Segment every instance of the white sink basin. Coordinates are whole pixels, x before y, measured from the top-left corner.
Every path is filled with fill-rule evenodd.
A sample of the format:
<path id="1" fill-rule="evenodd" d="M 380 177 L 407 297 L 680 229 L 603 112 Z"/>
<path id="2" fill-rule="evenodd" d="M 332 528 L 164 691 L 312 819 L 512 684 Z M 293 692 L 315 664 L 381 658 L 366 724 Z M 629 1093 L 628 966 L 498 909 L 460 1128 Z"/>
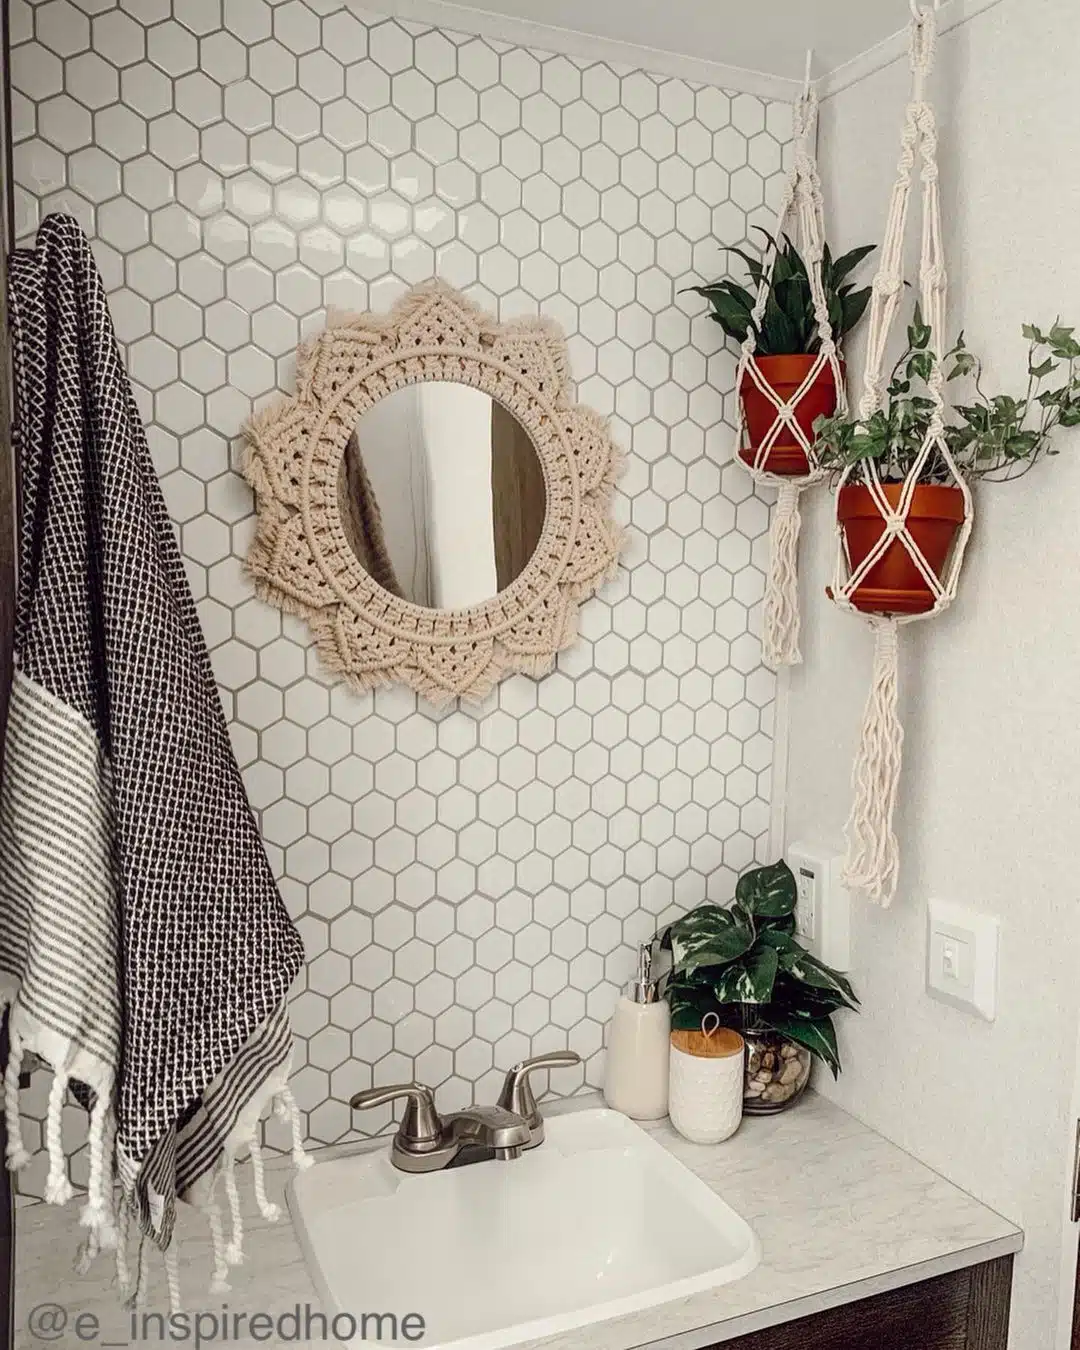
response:
<path id="1" fill-rule="evenodd" d="M 516 1160 L 483 1162 L 426 1175 L 407 1175 L 393 1168 L 386 1149 L 318 1164 L 292 1181 L 288 1201 L 308 1266 L 329 1314 L 416 1313 L 424 1318 L 423 1346 L 429 1349 L 494 1350 L 646 1308 L 741 1278 L 757 1265 L 761 1252 L 754 1232 L 737 1214 L 640 1127 L 615 1111 L 592 1109 L 548 1117 L 546 1142 Z"/>

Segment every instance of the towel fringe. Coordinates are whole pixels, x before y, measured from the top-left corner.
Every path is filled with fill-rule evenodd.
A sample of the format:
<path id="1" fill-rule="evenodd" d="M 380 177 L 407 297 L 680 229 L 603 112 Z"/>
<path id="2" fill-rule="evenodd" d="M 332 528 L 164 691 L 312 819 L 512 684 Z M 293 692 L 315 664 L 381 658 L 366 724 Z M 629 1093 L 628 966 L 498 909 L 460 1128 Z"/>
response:
<path id="1" fill-rule="evenodd" d="M 127 1203 L 122 1200 L 117 1234 L 116 1257 L 115 1255 L 117 1284 L 122 1298 L 126 1301 L 131 1292 L 131 1274 L 128 1262 L 128 1251 L 130 1239 L 131 1212 Z"/>
<path id="2" fill-rule="evenodd" d="M 225 1251 L 225 1261 L 232 1267 L 243 1263 L 243 1221 L 238 1188 L 235 1175 L 235 1156 L 230 1152 L 226 1157 L 224 1168 L 225 1187 L 229 1205 L 231 1225 L 231 1240 Z"/>
<path id="3" fill-rule="evenodd" d="M 46 1125 L 46 1142 L 49 1161 L 49 1168 L 44 1197 L 47 1203 L 64 1206 L 73 1196 L 74 1190 L 68 1177 L 62 1139 L 62 1114 L 69 1078 L 67 1071 L 55 1070 L 49 1097 Z"/>
<path id="4" fill-rule="evenodd" d="M 216 1198 L 217 1177 L 215 1176 L 208 1196 L 202 1207 L 207 1217 L 212 1239 L 214 1269 L 210 1287 L 210 1294 L 224 1294 L 230 1292 L 231 1287 L 228 1282 L 228 1272 L 229 1262 L 224 1238 L 221 1211 Z"/>
<path id="5" fill-rule="evenodd" d="M 9 1022 L 9 1052 L 4 1079 L 4 1110 L 7 1134 L 6 1165 L 10 1171 L 16 1172 L 30 1161 L 30 1155 L 24 1146 L 21 1127 L 19 1078 L 22 1070 L 24 1051 L 22 1038 Z"/>
<path id="6" fill-rule="evenodd" d="M 264 1167 L 261 1148 L 256 1127 L 248 1141 L 252 1163 L 255 1197 L 261 1214 L 269 1222 L 277 1222 L 281 1216 L 281 1210 L 278 1205 L 268 1200 L 265 1189 Z"/>
<path id="7" fill-rule="evenodd" d="M 291 1157 L 298 1171 L 302 1171 L 311 1167 L 314 1161 L 304 1150 L 302 1142 L 302 1129 L 299 1109 L 290 1087 L 286 1085 L 275 1099 L 274 1110 L 278 1118 L 290 1124 L 292 1140 Z"/>
<path id="8" fill-rule="evenodd" d="M 163 1253 L 169 1299 L 170 1313 L 180 1313 L 181 1306 L 177 1246 L 175 1239 Z"/>

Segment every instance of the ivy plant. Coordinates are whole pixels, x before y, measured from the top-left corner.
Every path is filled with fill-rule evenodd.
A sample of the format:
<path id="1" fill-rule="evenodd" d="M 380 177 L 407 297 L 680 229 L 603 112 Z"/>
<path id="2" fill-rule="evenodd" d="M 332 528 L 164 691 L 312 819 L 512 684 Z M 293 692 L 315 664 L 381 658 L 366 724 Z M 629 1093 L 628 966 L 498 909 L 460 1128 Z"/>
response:
<path id="1" fill-rule="evenodd" d="M 962 333 L 942 360 L 947 382 L 970 380 L 973 395 L 968 403 L 957 401 L 944 431 L 944 439 L 961 474 L 968 480 L 1008 481 L 1026 474 L 1042 456 L 1058 454 L 1051 440 L 1056 428 L 1080 426 L 1080 346 L 1073 329 L 1056 322 L 1047 330 L 1025 323 L 1022 333 L 1028 342 L 1027 387 L 1021 396 L 985 393 L 981 363 L 968 348 Z M 817 451 L 824 466 L 836 472 L 863 461 L 875 460 L 883 482 L 902 482 L 913 467 L 928 434 L 934 403 L 927 388 L 934 361 L 931 330 L 917 304 L 907 334 L 907 346 L 891 372 L 886 406 L 864 422 L 841 415 L 816 420 Z M 942 455 L 935 451 L 930 454 L 919 481 L 946 484 L 953 481 Z"/>
<path id="2" fill-rule="evenodd" d="M 734 901 L 728 906 L 702 904 L 658 934 L 662 948 L 671 950 L 672 962 L 665 989 L 674 1028 L 698 1029 L 707 1013 L 716 1013 L 722 1024 L 739 1031 L 771 1030 L 806 1047 L 838 1075 L 840 1063 L 832 1014 L 842 1007 L 857 1009 L 858 1001 L 848 980 L 804 950 L 795 937 L 796 880 L 789 867 L 783 861 L 746 872 L 737 883 Z"/>
<path id="3" fill-rule="evenodd" d="M 779 241 L 761 227 L 756 227 L 766 240 L 762 258 L 756 258 L 737 246 L 726 247 L 724 251 L 738 256 L 746 266 L 752 290 L 729 278 L 687 289 L 706 298 L 711 306 L 710 317 L 719 324 L 727 337 L 741 346 L 751 328 L 755 335 L 757 356 L 818 353 L 821 343 L 806 263 L 787 234 Z M 875 248 L 874 244 L 860 247 L 834 260 L 826 244 L 823 257 L 822 277 L 833 335 L 838 340 L 852 329 L 864 315 L 871 293 L 869 288 L 858 290 L 846 279 Z M 760 325 L 752 318 L 758 292 L 765 277 L 769 256 L 776 255 L 766 307 Z"/>

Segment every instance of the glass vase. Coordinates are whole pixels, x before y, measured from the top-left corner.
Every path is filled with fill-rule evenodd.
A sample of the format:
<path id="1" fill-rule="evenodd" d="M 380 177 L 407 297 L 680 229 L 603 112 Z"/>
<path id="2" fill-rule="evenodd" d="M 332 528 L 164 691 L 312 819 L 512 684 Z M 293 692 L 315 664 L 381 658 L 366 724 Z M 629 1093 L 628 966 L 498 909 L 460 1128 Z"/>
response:
<path id="1" fill-rule="evenodd" d="M 742 1031 L 746 1046 L 744 1096 L 743 1109 L 746 1114 L 772 1114 L 787 1110 L 797 1102 L 807 1087 L 811 1076 L 812 1056 L 808 1049 L 772 1030 L 759 1029 Z"/>

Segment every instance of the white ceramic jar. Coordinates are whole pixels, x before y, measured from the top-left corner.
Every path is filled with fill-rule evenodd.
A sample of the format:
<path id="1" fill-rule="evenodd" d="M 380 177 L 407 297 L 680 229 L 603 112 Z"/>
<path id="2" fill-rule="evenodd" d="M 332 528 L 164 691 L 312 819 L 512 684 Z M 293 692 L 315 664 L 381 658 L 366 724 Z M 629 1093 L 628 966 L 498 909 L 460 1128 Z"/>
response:
<path id="1" fill-rule="evenodd" d="M 695 1143 L 714 1144 L 731 1137 L 738 1129 L 742 1116 L 744 1081 L 744 1042 L 737 1032 L 717 1025 L 707 1028 L 704 1022 L 702 1031 L 672 1031 L 671 1036 L 669 1075 L 669 1113 L 673 1125 L 682 1136 Z"/>

